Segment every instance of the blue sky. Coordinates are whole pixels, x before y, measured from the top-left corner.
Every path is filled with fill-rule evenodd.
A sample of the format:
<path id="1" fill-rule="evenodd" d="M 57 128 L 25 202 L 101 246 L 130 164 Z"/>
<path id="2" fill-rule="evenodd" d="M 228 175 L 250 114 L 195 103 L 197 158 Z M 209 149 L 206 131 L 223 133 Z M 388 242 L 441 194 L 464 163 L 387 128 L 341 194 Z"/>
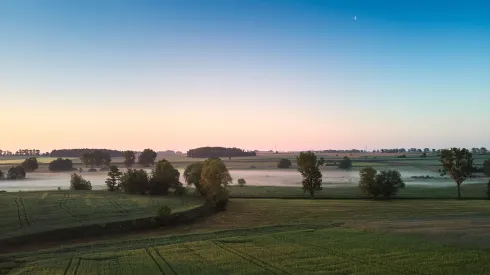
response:
<path id="1" fill-rule="evenodd" d="M 490 110 L 487 105 L 490 100 L 490 5 L 487 1 L 255 1 L 251 0 L 189 1 L 44 1 L 2 0 L 0 4 L 0 89 L 4 103 L 0 111 L 3 125 L 12 131 L 0 144 L 3 149 L 35 147 L 47 150 L 62 147 L 89 147 L 177 149 L 181 150 L 206 145 L 235 146 L 250 149 L 270 149 L 276 144 L 278 149 L 291 150 L 338 148 L 372 148 L 405 147 L 490 146 Z M 23 127 L 17 127 L 18 120 L 7 119 L 14 116 L 23 120 Z M 141 134 L 135 129 L 153 129 L 147 134 Z"/>

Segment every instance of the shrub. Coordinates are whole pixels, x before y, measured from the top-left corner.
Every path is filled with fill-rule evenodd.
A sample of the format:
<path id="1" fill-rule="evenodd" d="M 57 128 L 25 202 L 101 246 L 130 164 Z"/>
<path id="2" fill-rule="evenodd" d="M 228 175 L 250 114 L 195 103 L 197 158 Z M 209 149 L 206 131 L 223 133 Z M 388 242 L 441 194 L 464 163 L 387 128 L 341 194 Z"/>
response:
<path id="1" fill-rule="evenodd" d="M 243 187 L 246 183 L 246 182 L 243 178 L 239 178 L 241 179 L 238 179 L 238 183 L 240 187 Z"/>
<path id="2" fill-rule="evenodd" d="M 350 169 L 352 166 L 352 162 L 349 157 L 345 156 L 340 162 L 338 168 L 343 169 Z"/>
<path id="3" fill-rule="evenodd" d="M 128 169 L 128 171 L 122 175 L 121 180 L 121 187 L 124 192 L 134 194 L 144 194 L 149 186 L 149 177 L 146 171 L 139 169 L 140 170 L 134 169 Z"/>
<path id="4" fill-rule="evenodd" d="M 399 172 L 395 170 L 390 170 L 378 172 L 378 171 L 371 167 L 366 167 L 360 171 L 360 175 L 359 188 L 365 193 L 370 196 L 374 198 L 381 196 L 386 199 L 390 198 L 397 194 L 400 189 L 405 187 L 404 183 Z"/>
<path id="5" fill-rule="evenodd" d="M 25 170 L 23 167 L 19 166 L 15 166 L 10 168 L 7 173 L 7 179 L 21 179 L 25 178 L 26 174 Z"/>
<path id="6" fill-rule="evenodd" d="M 82 176 L 75 173 L 74 172 L 71 176 L 70 185 L 70 190 L 92 190 L 91 182 L 84 179 L 83 178 Z"/>
<path id="7" fill-rule="evenodd" d="M 33 157 L 32 157 L 24 160 L 21 165 L 25 170 L 25 171 L 32 172 L 38 169 L 38 163 L 37 158 Z"/>
<path id="8" fill-rule="evenodd" d="M 280 160 L 277 165 L 278 168 L 286 169 L 291 167 L 292 164 L 290 160 L 284 158 Z"/>
<path id="9" fill-rule="evenodd" d="M 157 212 L 157 217 L 166 217 L 170 216 L 171 212 L 171 210 L 167 205 L 163 205 L 165 206 L 160 207 Z"/>
<path id="10" fill-rule="evenodd" d="M 49 170 L 52 171 L 70 171 L 74 169 L 72 161 L 69 159 L 65 159 L 59 158 L 49 163 Z"/>

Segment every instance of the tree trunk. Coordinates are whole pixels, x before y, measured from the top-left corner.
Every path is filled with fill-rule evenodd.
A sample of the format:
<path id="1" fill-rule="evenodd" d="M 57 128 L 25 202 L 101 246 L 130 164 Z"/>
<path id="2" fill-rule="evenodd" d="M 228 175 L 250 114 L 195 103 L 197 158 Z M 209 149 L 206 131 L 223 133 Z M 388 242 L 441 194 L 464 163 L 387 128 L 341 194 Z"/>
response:
<path id="1" fill-rule="evenodd" d="M 458 199 L 460 200 L 463 198 L 461 196 L 460 183 L 457 184 L 458 195 Z"/>

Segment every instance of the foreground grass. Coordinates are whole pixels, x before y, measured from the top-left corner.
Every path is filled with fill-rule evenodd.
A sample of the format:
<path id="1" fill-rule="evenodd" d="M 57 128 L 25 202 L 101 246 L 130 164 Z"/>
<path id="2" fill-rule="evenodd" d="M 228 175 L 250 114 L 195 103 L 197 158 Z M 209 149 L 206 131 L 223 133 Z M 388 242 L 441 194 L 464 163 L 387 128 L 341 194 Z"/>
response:
<path id="1" fill-rule="evenodd" d="M 309 194 L 303 192 L 301 186 L 295 187 L 273 186 L 248 186 L 240 187 L 235 185 L 230 187 L 230 196 L 236 198 L 309 198 Z M 431 187 L 424 185 L 408 185 L 398 193 L 397 198 L 406 198 L 449 199 L 457 199 L 457 188 L 455 183 L 454 185 L 442 187 Z M 346 199 L 367 198 L 366 195 L 362 193 L 357 185 L 336 186 L 329 188 L 327 183 L 322 190 L 315 193 L 315 197 L 320 198 Z M 486 183 L 474 183 L 470 184 L 465 184 L 461 185 L 462 194 L 463 198 L 474 199 L 484 199 L 486 195 L 487 187 Z M 438 183 L 437 180 L 433 182 Z"/>
<path id="2" fill-rule="evenodd" d="M 28 192 L 0 193 L 0 239 L 30 234 L 62 228 L 93 224 L 103 224 L 109 222 L 155 216 L 158 208 L 164 205 L 168 206 L 175 212 L 185 210 L 203 204 L 199 198 L 191 197 L 156 197 L 134 196 L 118 193 L 89 191 L 83 192 L 52 191 L 50 192 Z"/>

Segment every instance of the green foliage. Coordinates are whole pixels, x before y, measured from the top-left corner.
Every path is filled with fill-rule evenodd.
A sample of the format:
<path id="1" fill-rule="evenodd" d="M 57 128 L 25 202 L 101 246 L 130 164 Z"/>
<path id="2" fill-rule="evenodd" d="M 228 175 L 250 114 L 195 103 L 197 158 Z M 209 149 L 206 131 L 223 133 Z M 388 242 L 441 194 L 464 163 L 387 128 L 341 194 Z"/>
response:
<path id="1" fill-rule="evenodd" d="M 297 163 L 298 167 L 297 169 L 301 174 L 303 178 L 302 183 L 304 192 L 309 192 L 311 198 L 314 198 L 314 192 L 322 189 L 322 174 L 319 167 L 323 165 L 325 161 L 321 158 L 317 160 L 317 156 L 313 152 L 310 151 L 306 152 L 301 152 L 299 156 L 297 156 Z"/>
<path id="2" fill-rule="evenodd" d="M 137 170 L 138 169 L 128 169 L 128 171 L 121 176 L 120 184 L 123 191 L 127 193 L 136 194 L 144 194 L 148 190 L 149 184 L 150 179 L 147 172 L 141 169 Z"/>
<path id="3" fill-rule="evenodd" d="M 7 173 L 7 179 L 22 179 L 26 177 L 26 173 L 24 168 L 21 166 L 16 166 L 10 168 Z"/>
<path id="4" fill-rule="evenodd" d="M 138 163 L 141 165 L 145 167 L 150 167 L 148 166 L 153 165 L 157 156 L 157 153 L 151 149 L 144 149 L 142 153 L 138 156 Z"/>
<path id="5" fill-rule="evenodd" d="M 171 163 L 164 159 L 157 162 L 154 169 L 153 169 L 150 181 L 149 190 L 151 194 L 160 195 L 167 195 L 170 188 L 175 188 L 180 185 L 181 185 L 179 181 L 180 173 L 177 169 L 175 169 Z"/>
<path id="6" fill-rule="evenodd" d="M 109 168 L 110 170 L 107 175 L 108 175 L 108 177 L 105 182 L 108 188 L 108 191 L 114 192 L 119 190 L 120 188 L 120 182 L 122 174 L 122 172 L 120 172 L 117 166 L 110 166 Z"/>
<path id="7" fill-rule="evenodd" d="M 401 178 L 401 174 L 396 170 L 392 170 L 382 171 L 378 173 L 374 168 L 370 167 L 366 167 L 360 171 L 360 175 L 359 188 L 366 194 L 375 198 L 381 196 L 386 199 L 392 198 L 393 196 L 397 194 L 399 190 L 406 186 Z"/>
<path id="8" fill-rule="evenodd" d="M 207 200 L 215 207 L 221 209 L 225 209 L 227 205 L 228 201 L 228 193 L 226 189 L 228 185 L 232 183 L 232 179 L 226 166 L 220 159 L 214 158 L 210 158 L 205 161 L 202 168 L 200 183 L 206 195 Z"/>
<path id="9" fill-rule="evenodd" d="M 338 168 L 343 169 L 348 169 L 352 168 L 352 162 L 349 157 L 345 156 L 339 163 L 339 164 Z"/>
<path id="10" fill-rule="evenodd" d="M 32 172 L 38 169 L 38 162 L 36 157 L 31 157 L 24 160 L 21 165 L 27 172 Z"/>
<path id="11" fill-rule="evenodd" d="M 91 168 L 98 167 L 99 167 L 103 164 L 107 166 L 111 166 L 110 165 L 112 158 L 109 152 L 108 151 L 96 149 L 96 150 L 87 151 L 83 152 L 80 158 L 82 162 L 87 166 L 85 167 L 91 166 Z"/>
<path id="12" fill-rule="evenodd" d="M 360 175 L 359 188 L 366 194 L 371 196 L 376 197 L 381 193 L 375 179 L 376 178 L 377 170 L 371 167 L 367 167 L 362 169 L 361 169 L 359 173 Z"/>
<path id="13" fill-rule="evenodd" d="M 278 162 L 277 167 L 280 168 L 286 169 L 291 167 L 292 164 L 290 160 L 285 158 L 282 159 Z"/>
<path id="14" fill-rule="evenodd" d="M 490 176 L 490 158 L 489 160 L 485 160 L 483 164 L 483 172 L 486 176 Z"/>
<path id="15" fill-rule="evenodd" d="M 205 163 L 201 162 L 196 162 L 188 165 L 185 170 L 183 174 L 183 176 L 188 186 L 189 185 L 194 185 L 196 189 L 202 196 L 206 195 L 204 188 L 201 186 L 200 182 L 203 165 Z"/>
<path id="16" fill-rule="evenodd" d="M 440 161 L 443 167 L 444 168 L 440 169 L 441 176 L 450 175 L 456 183 L 458 188 L 458 199 L 462 198 L 461 196 L 460 185 L 467 179 L 471 177 L 474 169 L 473 163 L 473 159 L 472 155 L 470 151 L 464 148 L 463 149 L 457 148 L 453 148 L 449 149 L 445 149 L 441 150 L 440 155 Z"/>
<path id="17" fill-rule="evenodd" d="M 158 217 L 162 218 L 167 217 L 171 215 L 171 208 L 166 205 L 159 207 L 157 213 L 157 217 Z"/>
<path id="18" fill-rule="evenodd" d="M 207 158 L 226 157 L 230 158 L 235 157 L 256 156 L 256 151 L 247 151 L 237 148 L 214 147 L 201 147 L 199 148 L 191 149 L 187 151 L 187 156 L 193 158 Z"/>
<path id="19" fill-rule="evenodd" d="M 91 182 L 84 179 L 82 176 L 75 173 L 74 172 L 71 176 L 70 185 L 70 190 L 92 190 Z"/>
<path id="20" fill-rule="evenodd" d="M 243 187 L 246 183 L 245 179 L 241 178 L 239 180 L 238 178 L 238 183 L 240 187 Z"/>
<path id="21" fill-rule="evenodd" d="M 136 153 L 134 151 L 128 150 L 123 152 L 124 161 L 124 165 L 127 167 L 132 167 L 134 165 L 136 158 Z"/>
<path id="22" fill-rule="evenodd" d="M 73 170 L 73 163 L 70 159 L 66 159 L 59 158 L 55 160 L 54 160 L 49 163 L 49 170 L 52 171 L 69 171 Z"/>

